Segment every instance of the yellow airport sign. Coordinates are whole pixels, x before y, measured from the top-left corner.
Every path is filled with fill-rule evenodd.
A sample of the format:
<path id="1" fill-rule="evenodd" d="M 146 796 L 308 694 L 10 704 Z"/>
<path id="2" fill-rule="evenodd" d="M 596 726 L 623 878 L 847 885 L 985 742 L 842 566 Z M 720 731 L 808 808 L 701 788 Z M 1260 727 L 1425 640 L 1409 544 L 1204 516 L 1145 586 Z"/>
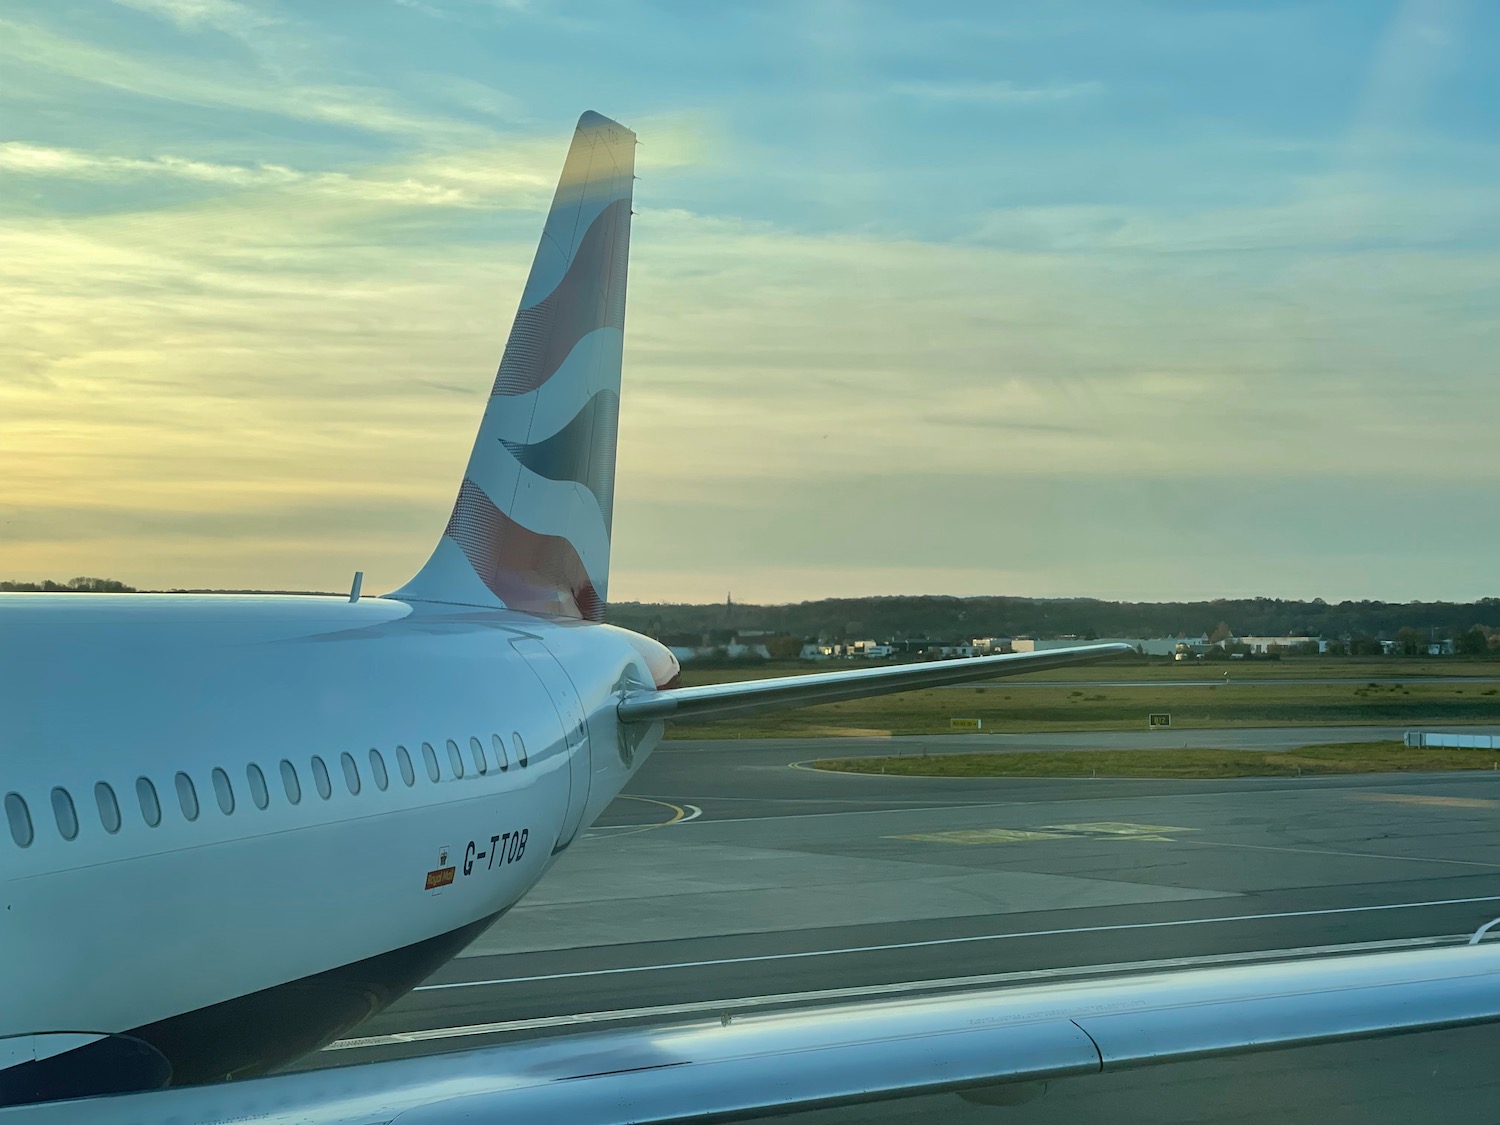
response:
<path id="1" fill-rule="evenodd" d="M 973 730 L 978 730 L 982 729 L 982 720 L 977 718 L 950 718 L 950 725 L 952 729 Z"/>

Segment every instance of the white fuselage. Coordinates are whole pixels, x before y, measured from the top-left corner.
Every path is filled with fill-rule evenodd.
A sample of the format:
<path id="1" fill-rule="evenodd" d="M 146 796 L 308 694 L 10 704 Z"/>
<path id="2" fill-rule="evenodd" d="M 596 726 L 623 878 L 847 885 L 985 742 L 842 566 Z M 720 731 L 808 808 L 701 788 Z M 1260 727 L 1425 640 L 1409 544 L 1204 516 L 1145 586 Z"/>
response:
<path id="1" fill-rule="evenodd" d="M 654 642 L 612 627 L 498 611 L 377 599 L 67 595 L 0 595 L 0 949 L 0 1038 L 60 1031 L 120 1034 L 479 926 L 514 904 L 621 788 L 661 731 L 622 731 L 612 706 L 622 685 L 653 686 Z M 344 1026 L 287 1031 L 287 1041 L 307 1050 Z M 272 1060 L 256 1057 L 215 1071 L 256 1070 Z M 375 1010 L 394 995 L 373 995 L 355 1003 Z"/>

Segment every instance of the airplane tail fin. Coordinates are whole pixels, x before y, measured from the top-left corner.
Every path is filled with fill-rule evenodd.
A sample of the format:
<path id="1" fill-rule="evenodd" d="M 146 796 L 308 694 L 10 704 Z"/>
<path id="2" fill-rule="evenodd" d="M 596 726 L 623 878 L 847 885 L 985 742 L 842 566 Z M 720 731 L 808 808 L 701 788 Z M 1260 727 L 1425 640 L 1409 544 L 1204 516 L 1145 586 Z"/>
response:
<path id="1" fill-rule="evenodd" d="M 429 561 L 393 598 L 490 606 L 595 620 L 602 618 L 607 593 L 635 144 L 634 132 L 594 112 L 585 112 L 579 121 L 449 523 Z"/>

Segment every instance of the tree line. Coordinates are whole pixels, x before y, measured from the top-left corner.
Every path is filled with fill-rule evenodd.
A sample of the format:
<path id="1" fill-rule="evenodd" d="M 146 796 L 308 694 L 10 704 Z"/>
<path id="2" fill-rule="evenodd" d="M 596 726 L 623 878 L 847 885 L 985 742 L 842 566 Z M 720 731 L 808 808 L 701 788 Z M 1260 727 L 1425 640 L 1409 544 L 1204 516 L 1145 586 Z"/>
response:
<path id="1" fill-rule="evenodd" d="M 993 636 L 1078 637 L 1202 637 L 1223 627 L 1226 635 L 1385 639 L 1427 643 L 1434 639 L 1458 639 L 1476 629 L 1500 632 L 1500 597 L 1468 602 L 1307 601 L 1265 598 L 1178 602 L 1117 602 L 1094 599 L 1037 599 L 1006 597 L 895 596 L 874 598 L 829 599 L 781 605 L 731 604 L 612 603 L 606 610 L 606 621 L 660 638 L 728 635 L 751 630 L 836 641 L 868 637 L 956 639 Z"/>
<path id="2" fill-rule="evenodd" d="M 67 592 L 90 593 L 132 593 L 137 592 L 135 588 L 116 580 L 96 577 L 76 577 L 65 582 L 51 580 L 33 581 L 0 580 L 0 592 Z"/>
<path id="3" fill-rule="evenodd" d="M 1331 639 L 1334 650 L 1360 656 L 1380 654 L 1382 639 L 1393 640 L 1404 655 L 1421 655 L 1434 640 L 1452 640 L 1459 654 L 1480 655 L 1500 644 L 1500 597 L 1467 602 L 1306 601 L 1264 598 L 1177 602 L 1118 602 L 1095 599 L 1040 599 L 1009 597 L 953 597 L 929 595 L 817 600 L 775 605 L 730 602 L 707 604 L 617 602 L 607 606 L 606 621 L 672 643 L 725 643 L 744 631 L 761 631 L 790 653 L 793 639 L 851 640 L 864 638 L 953 640 L 995 636 L 1076 637 L 1206 637 L 1217 642 L 1231 636 L 1305 636 Z M 83 576 L 63 581 L 0 580 L 0 592 L 134 593 L 135 588 L 115 579 Z"/>

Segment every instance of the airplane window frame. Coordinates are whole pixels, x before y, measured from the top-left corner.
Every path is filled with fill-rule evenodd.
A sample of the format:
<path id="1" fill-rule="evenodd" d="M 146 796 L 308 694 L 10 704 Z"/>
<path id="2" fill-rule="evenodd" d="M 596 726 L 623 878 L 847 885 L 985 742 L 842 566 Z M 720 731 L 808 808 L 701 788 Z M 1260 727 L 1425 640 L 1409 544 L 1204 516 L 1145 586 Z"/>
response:
<path id="1" fill-rule="evenodd" d="M 445 741 L 451 770 L 455 779 L 463 779 L 466 775 L 465 768 L 460 747 L 454 739 L 450 738 Z"/>
<path id="2" fill-rule="evenodd" d="M 497 756 L 500 772 L 507 772 L 510 767 L 508 747 L 503 737 L 497 733 L 492 733 L 492 748 Z"/>
<path id="3" fill-rule="evenodd" d="M 29 809 L 24 797 L 16 791 L 9 791 L 3 801 L 12 841 L 20 848 L 29 848 L 35 839 L 35 828 Z"/>
<path id="4" fill-rule="evenodd" d="M 471 757 L 477 773 L 481 776 L 487 775 L 489 771 L 488 763 L 481 740 L 476 736 L 471 736 L 469 740 Z"/>
<path id="5" fill-rule="evenodd" d="M 106 781 L 98 781 L 94 787 L 94 795 L 102 827 L 112 836 L 122 829 L 123 820 L 118 800 L 112 787 Z"/>
<path id="6" fill-rule="evenodd" d="M 383 757 L 377 748 L 370 748 L 369 753 L 369 761 L 372 777 L 379 790 L 383 792 L 389 788 L 390 779 L 387 767 Z"/>
<path id="7" fill-rule="evenodd" d="M 346 786 L 351 796 L 359 796 L 362 786 L 362 781 L 358 771 L 358 767 L 353 755 L 346 751 L 341 754 L 340 762 Z"/>
<path id="8" fill-rule="evenodd" d="M 436 751 L 429 742 L 422 742 L 421 749 L 424 763 L 430 780 L 435 784 L 441 781 L 441 773 Z"/>
<path id="9" fill-rule="evenodd" d="M 299 805 L 303 795 L 301 781 L 294 764 L 288 759 L 282 759 L 279 766 L 279 770 L 286 795 L 289 803 L 294 806 Z"/>
<path id="10" fill-rule="evenodd" d="M 50 798 L 56 825 L 61 836 L 68 841 L 76 840 L 81 827 L 73 798 L 67 789 L 61 786 L 54 786 L 51 791 Z"/>
<path id="11" fill-rule="evenodd" d="M 396 752 L 398 766 L 403 782 L 408 789 L 414 787 L 416 782 L 416 771 L 409 752 L 404 745 L 397 745 Z"/>
<path id="12" fill-rule="evenodd" d="M 518 765 L 523 769 L 529 767 L 529 760 L 523 738 L 519 731 L 512 731 L 512 740 L 517 753 Z"/>
<path id="13" fill-rule="evenodd" d="M 326 801 L 331 799 L 333 790 L 331 776 L 325 761 L 318 755 L 312 755 L 310 761 L 310 766 L 316 790 L 321 799 Z"/>
<path id="14" fill-rule="evenodd" d="M 269 787 L 263 771 L 256 763 L 248 763 L 246 769 L 246 778 L 252 800 L 256 807 L 264 812 L 269 806 L 270 800 Z"/>
<path id="15" fill-rule="evenodd" d="M 161 826 L 163 813 L 159 794 L 153 782 L 147 777 L 143 775 L 136 778 L 135 789 L 138 803 L 143 821 L 149 829 Z"/>
<path id="16" fill-rule="evenodd" d="M 188 822 L 195 822 L 201 814 L 201 803 L 196 792 L 196 788 L 191 777 L 186 772 L 178 771 L 174 777 L 174 785 L 178 798 L 180 809 Z"/>
<path id="17" fill-rule="evenodd" d="M 214 790 L 217 803 L 224 815 L 232 815 L 235 810 L 236 804 L 230 779 L 226 771 L 221 767 L 215 767 L 211 772 L 211 785 Z"/>

